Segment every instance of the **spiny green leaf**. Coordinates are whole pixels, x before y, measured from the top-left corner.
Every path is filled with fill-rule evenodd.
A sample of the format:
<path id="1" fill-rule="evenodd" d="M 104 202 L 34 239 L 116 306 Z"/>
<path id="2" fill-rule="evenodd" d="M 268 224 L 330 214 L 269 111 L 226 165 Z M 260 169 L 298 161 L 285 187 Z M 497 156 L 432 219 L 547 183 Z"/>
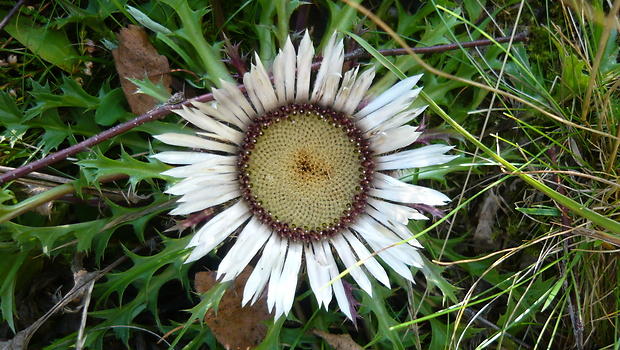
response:
<path id="1" fill-rule="evenodd" d="M 44 112 L 41 118 L 34 119 L 28 122 L 31 128 L 36 127 L 42 128 L 44 132 L 38 144 L 38 147 L 42 148 L 42 155 L 46 155 L 51 151 L 58 148 L 61 144 L 64 141 L 72 136 L 72 129 L 62 121 L 56 109 Z"/>
<path id="2" fill-rule="evenodd" d="M 180 279 L 179 271 L 184 267 L 183 263 L 185 256 L 189 254 L 185 249 L 191 237 L 187 236 L 180 239 L 164 239 L 165 248 L 157 254 L 149 256 L 142 256 L 125 249 L 126 253 L 131 259 L 134 265 L 126 271 L 110 273 L 106 274 L 107 280 L 104 284 L 100 285 L 97 289 L 103 291 L 100 300 L 104 300 L 111 294 L 115 292 L 119 294 L 119 300 L 122 301 L 124 292 L 129 285 L 133 285 L 140 290 L 147 289 L 150 284 L 153 277 L 158 275 L 155 273 L 164 266 L 168 264 L 172 264 L 177 272 L 175 278 Z"/>
<path id="3" fill-rule="evenodd" d="M 190 61 L 191 67 L 195 72 L 205 72 L 207 77 L 216 87 L 220 87 L 220 80 L 233 81 L 229 71 L 222 61 L 222 58 L 216 47 L 209 44 L 202 33 L 201 26 L 204 17 L 210 10 L 208 7 L 202 6 L 197 10 L 193 10 L 190 6 L 187 0 L 165 0 L 164 2 L 172 8 L 181 21 L 181 25 L 179 29 L 175 30 L 171 36 L 177 37 L 183 39 L 189 50 L 193 50 L 199 58 Z"/>
<path id="4" fill-rule="evenodd" d="M 95 117 L 102 121 L 100 124 L 113 123 L 128 114 L 118 101 L 120 97 L 117 90 L 101 89 L 99 98 L 92 96 L 85 92 L 79 84 L 73 80 L 63 77 L 63 83 L 60 87 L 61 94 L 53 93 L 47 84 L 41 85 L 32 80 L 33 89 L 32 94 L 35 105 L 24 114 L 20 112 L 12 98 L 4 92 L 0 90 L 0 103 L 5 106 L 0 112 L 0 125 L 4 126 L 6 129 L 0 138 L 9 139 L 12 146 L 23 137 L 29 129 L 43 129 L 43 135 L 36 146 L 43 151 L 41 155 L 45 155 L 68 140 L 72 140 L 74 134 L 89 136 L 96 134 L 99 130 L 92 117 L 93 113 L 88 111 L 98 108 Z M 74 118 L 74 123 L 68 122 L 60 118 L 58 107 L 76 107 L 72 110 Z"/>
<path id="5" fill-rule="evenodd" d="M 140 313 L 146 309 L 147 305 L 143 302 L 142 298 L 136 298 L 130 302 L 116 308 L 94 311 L 89 313 L 90 316 L 105 320 L 103 323 L 98 325 L 95 329 L 88 333 L 88 338 L 90 342 L 98 341 L 111 329 L 113 330 L 117 337 L 123 341 L 128 347 L 128 342 L 130 331 L 129 327 L 134 325 L 133 321 Z"/>
<path id="6" fill-rule="evenodd" d="M 97 108 L 99 104 L 99 99 L 88 94 L 76 81 L 63 76 L 63 83 L 60 87 L 62 94 L 53 94 L 48 84 L 42 85 L 31 79 L 32 87 L 32 95 L 35 101 L 36 105 L 27 111 L 25 121 L 33 118 L 52 108 L 65 107 L 81 107 L 87 110 L 93 110 Z"/>
<path id="7" fill-rule="evenodd" d="M 367 346 L 387 340 L 390 341 L 392 349 L 404 349 L 400 336 L 397 331 L 393 331 L 389 328 L 396 325 L 399 323 L 390 316 L 391 312 L 387 310 L 385 300 L 393 294 L 391 290 L 383 286 L 380 286 L 376 281 L 372 281 L 373 287 L 373 295 L 372 297 L 365 293 L 362 302 L 362 306 L 360 309 L 360 315 L 368 312 L 367 308 L 375 314 L 377 321 L 377 326 L 376 333 L 372 335 L 373 339 Z"/>
<path id="8" fill-rule="evenodd" d="M 436 286 L 440 289 L 443 295 L 453 302 L 457 302 L 458 298 L 455 294 L 458 288 L 446 280 L 442 275 L 444 269 L 432 262 L 423 257 L 424 266 L 421 270 L 424 274 L 427 282 L 428 288 L 431 289 Z"/>
<path id="9" fill-rule="evenodd" d="M 208 291 L 202 295 L 202 299 L 200 303 L 189 310 L 190 316 L 187 322 L 189 324 L 196 320 L 202 321 L 207 311 L 215 306 L 216 308 L 231 282 L 226 282 L 222 283 L 218 283 Z M 188 328 L 184 326 L 181 330 L 177 336 L 171 347 L 175 345 L 182 339 L 183 335 L 187 332 Z"/>
<path id="10" fill-rule="evenodd" d="M 99 151 L 95 152 L 95 159 L 83 160 L 77 163 L 83 168 L 83 175 L 89 183 L 96 183 L 99 178 L 105 175 L 121 173 L 128 175 L 132 191 L 140 181 L 144 180 L 153 185 L 152 178 L 167 178 L 160 173 L 170 168 L 168 166 L 152 158 L 148 158 L 148 162 L 143 162 L 134 158 L 123 150 L 119 160 L 114 160 L 106 157 Z"/>
<path id="11" fill-rule="evenodd" d="M 93 316 L 107 320 L 97 329 L 107 326 L 126 325 L 132 325 L 135 318 L 140 313 L 147 309 L 152 313 L 160 326 L 157 303 L 160 289 L 168 282 L 174 280 L 179 280 L 183 285 L 187 285 L 187 271 L 191 265 L 182 264 L 188 254 L 185 250 L 190 236 L 179 239 L 164 239 L 165 248 L 156 255 L 148 256 L 141 256 L 126 250 L 126 252 L 135 264 L 129 270 L 106 274 L 107 282 L 96 286 L 96 293 L 101 303 L 112 293 L 118 293 L 120 303 L 122 303 L 125 289 L 130 285 L 134 285 L 139 292 L 134 299 L 116 308 L 92 312 Z M 117 336 L 127 342 L 129 335 L 128 329 L 114 329 Z M 104 333 L 96 333 L 93 337 L 102 337 Z"/>
<path id="12" fill-rule="evenodd" d="M 267 334 L 265 338 L 260 345 L 255 348 L 255 350 L 266 350 L 275 349 L 280 346 L 280 336 L 283 325 L 287 317 L 282 317 L 277 320 L 271 324 L 269 326 Z"/>
<path id="13" fill-rule="evenodd" d="M 177 200 L 171 200 L 169 196 L 159 192 L 157 193 L 153 193 L 154 201 L 146 207 L 140 207 L 136 208 L 120 206 L 112 202 L 107 203 L 112 211 L 112 218 L 105 227 L 108 228 L 117 228 L 123 225 L 130 224 L 133 228 L 134 232 L 141 242 L 144 242 L 144 232 L 147 225 L 152 218 L 162 212 L 170 209 Z"/>
<path id="14" fill-rule="evenodd" d="M 431 327 L 431 340 L 429 345 L 429 349 L 444 349 L 449 348 L 448 345 L 450 342 L 451 336 L 448 332 L 449 328 L 445 324 L 434 318 L 429 320 Z"/>
<path id="15" fill-rule="evenodd" d="M 111 1 L 93 0 L 88 0 L 85 7 L 83 2 L 78 3 L 70 0 L 56 0 L 68 13 L 68 15 L 61 18 L 55 18 L 53 23 L 55 23 L 60 28 L 70 23 L 78 23 L 87 25 L 97 32 L 108 32 L 109 30 L 104 22 L 113 12 L 117 12 L 119 7 L 123 6 L 128 0 L 115 0 Z"/>
<path id="16" fill-rule="evenodd" d="M 152 97 L 156 99 L 161 103 L 165 103 L 170 99 L 171 95 L 163 85 L 160 79 L 157 85 L 153 84 L 149 78 L 145 76 L 144 80 L 128 78 L 127 79 L 140 88 L 135 92 L 145 94 Z"/>
<path id="17" fill-rule="evenodd" d="M 92 241 L 101 231 L 109 219 L 101 219 L 92 221 L 74 224 L 58 226 L 38 227 L 31 227 L 14 223 L 9 221 L 4 223 L 3 229 L 11 233 L 14 240 L 24 249 L 41 249 L 45 255 L 49 255 L 53 253 L 57 244 L 64 244 L 78 238 L 78 250 L 88 250 Z M 61 240 L 61 243 L 56 242 Z"/>

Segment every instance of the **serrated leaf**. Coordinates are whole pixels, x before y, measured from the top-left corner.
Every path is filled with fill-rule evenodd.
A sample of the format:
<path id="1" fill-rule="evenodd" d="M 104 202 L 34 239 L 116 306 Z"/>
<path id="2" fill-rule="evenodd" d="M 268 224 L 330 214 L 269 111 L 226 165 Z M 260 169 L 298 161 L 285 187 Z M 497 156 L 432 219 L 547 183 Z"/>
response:
<path id="1" fill-rule="evenodd" d="M 222 57 L 217 47 L 209 44 L 202 33 L 201 27 L 203 16 L 210 11 L 210 7 L 201 6 L 196 10 L 192 10 L 187 0 L 165 0 L 163 2 L 170 6 L 178 17 L 181 23 L 180 28 L 173 31 L 170 37 L 181 38 L 184 42 L 180 48 L 170 47 L 182 56 L 188 57 L 187 53 L 193 51 L 198 56 L 192 55 L 195 58 L 186 62 L 191 70 L 209 80 L 216 86 L 220 86 L 220 80 L 233 81 L 229 71 L 222 61 Z M 178 52 L 187 51 L 185 55 Z M 160 38 L 164 35 L 158 35 Z M 164 41 L 170 43 L 173 41 Z"/>
<path id="2" fill-rule="evenodd" d="M 81 107 L 87 110 L 93 110 L 97 108 L 99 104 L 99 99 L 86 93 L 80 85 L 75 81 L 63 76 L 63 83 L 60 87 L 62 94 L 57 94 L 53 93 L 48 85 L 41 85 L 34 81 L 31 81 L 33 88 L 31 93 L 35 101 L 36 105 L 27 111 L 24 121 L 29 120 L 52 108 L 65 107 Z"/>
<path id="3" fill-rule="evenodd" d="M 441 275 L 444 269 L 432 262 L 427 260 L 423 255 L 422 258 L 424 261 L 424 267 L 420 270 L 424 273 L 428 286 L 428 288 L 431 289 L 436 286 L 441 290 L 442 294 L 453 302 L 457 302 L 458 298 L 455 294 L 458 288 L 457 288 L 449 282 Z"/>
<path id="4" fill-rule="evenodd" d="M 101 302 L 114 292 L 118 293 L 119 301 L 123 301 L 123 294 L 129 285 L 133 285 L 140 290 L 146 290 L 150 288 L 151 281 L 159 270 L 166 265 L 171 264 L 175 271 L 174 275 L 175 279 L 180 277 L 179 271 L 183 268 L 188 268 L 183 263 L 185 257 L 190 253 L 185 250 L 191 236 L 187 236 L 180 239 L 164 239 L 165 248 L 157 254 L 148 256 L 143 256 L 133 253 L 125 248 L 125 251 L 132 261 L 134 265 L 130 268 L 121 272 L 108 273 L 106 282 L 100 285 L 98 289 L 104 291 L 100 298 Z"/>
<path id="5" fill-rule="evenodd" d="M 92 221 L 68 225 L 41 227 L 32 227 L 18 224 L 8 221 L 3 224 L 5 229 L 11 232 L 13 240 L 17 242 L 23 249 L 41 249 L 45 255 L 51 255 L 58 241 L 62 244 L 66 243 L 78 238 L 78 244 L 79 250 L 88 250 L 92 241 L 101 231 L 109 219 L 102 219 Z"/>
<path id="6" fill-rule="evenodd" d="M 77 134 L 89 136 L 96 134 L 98 130 L 92 119 L 92 112 L 87 111 L 96 109 L 100 104 L 100 98 L 87 94 L 78 83 L 63 76 L 63 82 L 60 87 L 60 93 L 54 93 L 48 85 L 41 85 L 35 81 L 31 81 L 35 106 L 31 108 L 24 114 L 20 112 L 15 103 L 6 93 L 0 91 L 0 104 L 5 106 L 0 113 L 0 125 L 6 128 L 0 138 L 8 139 L 12 146 L 21 139 L 29 129 L 41 128 L 44 132 L 36 146 L 40 149 L 44 155 L 55 149 L 69 138 L 73 138 L 74 127 Z M 112 101 L 116 95 L 104 94 L 100 97 L 110 105 L 114 104 L 116 109 L 104 108 L 98 114 L 111 118 L 118 118 L 118 109 L 122 109 L 117 100 Z M 74 107 L 81 110 L 75 111 L 76 123 L 71 125 L 62 120 L 57 109 L 61 107 Z"/>
<path id="7" fill-rule="evenodd" d="M 88 339 L 91 341 L 97 341 L 104 336 L 107 331 L 111 329 L 105 326 L 114 326 L 113 330 L 117 337 L 127 344 L 129 337 L 129 328 L 133 323 L 132 321 L 143 311 L 146 309 L 147 305 L 140 299 L 136 298 L 130 302 L 116 308 L 109 309 L 90 312 L 89 315 L 96 318 L 104 319 L 104 323 L 99 325 L 96 329 L 89 333 Z"/>
<path id="8" fill-rule="evenodd" d="M 428 320 L 431 326 L 431 332 L 432 336 L 430 338 L 431 340 L 429 345 L 429 349 L 445 349 L 449 343 L 451 338 L 451 334 L 448 334 L 449 328 L 444 324 L 436 319 L 432 318 Z"/>
<path id="9" fill-rule="evenodd" d="M 107 28 L 103 21 L 110 16 L 113 12 L 117 12 L 119 7 L 123 6 L 127 0 L 104 1 L 96 0 L 88 0 L 84 9 L 84 2 L 78 3 L 71 0 L 57 0 L 57 3 L 69 14 L 60 18 L 55 18 L 53 23 L 54 23 L 60 28 L 70 23 L 77 23 L 84 24 L 92 28 L 97 32 L 105 32 Z"/>
<path id="10" fill-rule="evenodd" d="M 176 201 L 177 200 L 170 200 L 168 195 L 160 194 L 153 194 L 155 200 L 147 206 L 138 208 L 124 207 L 111 202 L 107 203 L 112 211 L 112 218 L 103 229 L 113 228 L 117 228 L 123 225 L 128 224 L 132 225 L 134 231 L 142 243 L 144 240 L 144 231 L 149 221 L 155 216 L 164 211 L 171 209 Z"/>
<path id="11" fill-rule="evenodd" d="M 152 158 L 148 158 L 148 162 L 143 162 L 134 158 L 123 150 L 119 160 L 114 160 L 106 157 L 99 150 L 95 154 L 96 158 L 77 162 L 83 169 L 83 174 L 89 183 L 96 183 L 99 178 L 105 175 L 114 174 L 125 174 L 129 176 L 129 182 L 133 190 L 139 182 L 144 180 L 153 185 L 152 179 L 157 178 L 163 179 L 167 178 L 160 173 L 166 170 L 170 167 Z"/>
<path id="12" fill-rule="evenodd" d="M 129 269 L 122 272 L 108 273 L 106 282 L 95 287 L 98 293 L 103 290 L 103 295 L 98 298 L 100 302 L 104 301 L 110 294 L 116 292 L 119 296 L 119 302 L 123 303 L 123 295 L 126 288 L 130 285 L 135 286 L 139 292 L 133 300 L 113 309 L 91 312 L 92 316 L 106 319 L 101 328 L 107 325 L 115 326 L 120 325 L 131 325 L 135 317 L 143 311 L 148 309 L 156 319 L 158 324 L 161 324 L 158 312 L 158 302 L 159 292 L 163 285 L 172 280 L 179 280 L 182 284 L 187 285 L 187 271 L 191 265 L 184 265 L 185 256 L 189 254 L 185 249 L 191 236 L 180 239 L 164 239 L 165 248 L 156 255 L 148 256 L 141 256 L 125 250 L 135 264 Z M 129 333 L 127 329 L 120 331 L 115 330 L 116 335 L 125 341 L 128 339 Z M 104 335 L 100 332 L 97 337 Z"/>
<path id="13" fill-rule="evenodd" d="M 30 127 L 41 127 L 45 131 L 37 145 L 42 149 L 42 155 L 48 154 L 51 150 L 56 149 L 66 139 L 72 136 L 71 128 L 62 122 L 58 114 L 57 110 L 52 110 L 45 112 L 41 119 L 33 120 L 29 123 Z"/>
<path id="14" fill-rule="evenodd" d="M 27 131 L 29 127 L 24 125 L 12 123 L 4 125 L 6 131 L 0 137 L 0 142 L 5 142 L 5 140 L 9 140 L 9 144 L 12 149 L 17 142 L 21 140 Z"/>
<path id="15" fill-rule="evenodd" d="M 231 282 L 225 282 L 223 283 L 218 283 L 212 288 L 201 296 L 201 302 L 187 311 L 191 312 L 187 323 L 190 323 L 196 320 L 202 321 L 204 318 L 206 313 L 214 307 L 214 305 L 216 308 Z M 183 327 L 172 344 L 171 348 L 180 341 L 185 333 L 188 329 L 188 327 Z"/>
<path id="16" fill-rule="evenodd" d="M 365 293 L 364 294 L 362 302 L 363 307 L 360 311 L 360 314 L 364 313 L 363 308 L 368 308 L 375 314 L 378 327 L 374 338 L 368 346 L 374 343 L 386 340 L 390 341 L 392 349 L 399 349 L 404 350 L 404 346 L 398 333 L 391 330 L 390 328 L 398 324 L 390 315 L 390 313 L 387 309 L 385 300 L 393 294 L 391 290 L 383 286 L 381 286 L 375 281 L 373 281 L 373 295 L 372 297 Z"/>
<path id="17" fill-rule="evenodd" d="M 279 348 L 280 344 L 280 335 L 282 327 L 287 317 L 280 317 L 279 319 L 269 325 L 269 328 L 266 336 L 262 343 L 253 350 L 266 350 L 275 349 Z"/>
<path id="18" fill-rule="evenodd" d="M 16 123 L 10 123 L 5 125 L 7 130 L 3 136 L 10 140 L 12 148 L 17 141 L 22 139 L 24 134 L 30 129 L 35 128 L 41 128 L 44 132 L 36 146 L 41 149 L 43 156 L 52 150 L 57 148 L 65 139 L 71 136 L 72 132 L 71 128 L 64 123 L 58 114 L 57 110 L 53 109 L 43 113 L 40 118 L 36 118 L 31 120 L 26 120 L 28 118 L 22 118 L 25 120 Z"/>
<path id="19" fill-rule="evenodd" d="M 129 78 L 125 78 L 140 88 L 134 93 L 140 93 L 145 94 L 152 97 L 156 99 L 161 103 L 167 102 L 171 98 L 171 93 L 164 87 L 161 80 L 156 84 L 158 85 L 153 84 L 149 78 L 145 76 L 144 80 L 135 79 Z"/>

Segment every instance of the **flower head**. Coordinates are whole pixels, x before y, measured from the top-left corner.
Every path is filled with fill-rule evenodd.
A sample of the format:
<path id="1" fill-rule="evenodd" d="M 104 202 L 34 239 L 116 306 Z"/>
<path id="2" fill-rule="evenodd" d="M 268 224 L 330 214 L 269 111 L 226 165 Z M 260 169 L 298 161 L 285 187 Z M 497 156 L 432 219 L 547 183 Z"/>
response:
<path id="1" fill-rule="evenodd" d="M 420 133 L 409 123 L 426 108 L 409 109 L 421 88 L 413 89 L 421 76 L 404 79 L 358 110 L 374 78 L 374 68 L 359 74 L 357 67 L 342 74 L 344 58 L 343 42 L 334 35 L 324 50 L 321 66 L 313 80 L 311 68 L 315 50 L 307 32 L 296 51 L 289 39 L 273 62 L 273 84 L 259 56 L 243 80 L 247 97 L 233 84 L 222 81 L 222 88 L 213 91 L 215 104 L 193 103 L 194 107 L 175 111 L 200 130 L 195 135 L 165 134 L 156 137 L 164 143 L 202 151 L 168 151 L 153 156 L 162 161 L 179 166 L 164 173 L 182 179 L 166 192 L 182 196 L 172 214 L 188 214 L 223 204 L 225 208 L 196 232 L 188 246 L 194 248 L 186 262 L 195 261 L 208 253 L 235 232 L 239 232 L 234 245 L 219 265 L 218 275 L 223 281 L 232 280 L 259 254 L 259 260 L 244 289 L 243 303 L 255 302 L 268 287 L 267 302 L 271 311 L 275 305 L 276 318 L 289 312 L 293 303 L 300 269 L 304 260 L 310 285 L 319 304 L 327 306 L 334 295 L 341 310 L 352 320 L 354 313 L 341 279 L 329 284 L 343 270 L 363 261 L 363 267 L 355 267 L 349 272 L 358 285 L 370 295 L 372 291 L 368 273 L 388 287 L 390 278 L 371 252 L 377 252 L 382 261 L 406 279 L 413 280 L 410 267 L 423 267 L 416 240 L 409 240 L 407 244 L 393 245 L 412 236 L 406 225 L 410 219 L 421 220 L 427 218 L 412 208 L 417 204 L 432 206 L 444 204 L 450 199 L 438 191 L 405 183 L 388 175 L 386 171 L 422 167 L 444 163 L 454 158 L 445 154 L 451 146 L 433 145 L 402 151 L 417 139 Z M 335 251 L 342 264 L 336 263 Z"/>

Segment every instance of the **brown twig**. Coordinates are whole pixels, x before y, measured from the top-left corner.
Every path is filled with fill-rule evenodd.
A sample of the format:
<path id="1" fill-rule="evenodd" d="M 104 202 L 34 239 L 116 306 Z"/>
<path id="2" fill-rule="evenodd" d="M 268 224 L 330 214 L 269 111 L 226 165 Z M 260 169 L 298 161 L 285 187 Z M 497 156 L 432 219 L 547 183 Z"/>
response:
<path id="1" fill-rule="evenodd" d="M 25 4 L 26 0 L 20 0 L 9 12 L 5 17 L 0 23 L 0 31 L 2 31 L 8 24 L 11 18 L 18 12 L 21 7 Z"/>
<path id="2" fill-rule="evenodd" d="M 192 100 L 187 100 L 178 104 L 161 106 L 127 122 L 118 125 L 102 132 L 90 138 L 57 152 L 13 170 L 0 175 L 0 184 L 17 179 L 32 172 L 65 159 L 80 152 L 88 151 L 91 147 L 148 122 L 162 118 L 171 112 L 171 110 L 181 108 L 181 106 L 190 104 Z M 212 93 L 193 98 L 194 101 L 205 102 L 213 100 Z"/>
<path id="3" fill-rule="evenodd" d="M 497 43 L 506 43 L 512 41 L 513 43 L 522 42 L 527 42 L 529 39 L 529 31 L 527 30 L 513 36 L 509 36 L 490 39 L 484 39 L 466 42 L 432 46 L 426 47 L 404 48 L 377 50 L 384 56 L 399 56 L 408 54 L 407 49 L 417 54 L 427 54 L 440 53 L 455 50 L 461 48 L 467 48 L 487 46 Z M 352 60 L 362 58 L 369 58 L 373 56 L 362 49 L 360 49 L 352 53 L 345 55 L 345 60 Z"/>
<path id="4" fill-rule="evenodd" d="M 89 148 L 148 122 L 161 119 L 175 109 L 190 105 L 192 101 L 205 102 L 213 101 L 213 93 L 208 94 L 202 95 L 180 103 L 172 105 L 167 104 L 152 110 L 147 113 L 127 122 L 120 124 L 77 144 L 8 172 L 0 175 L 0 184 L 2 184 L 17 179 L 30 173 L 65 159 L 70 156 L 89 150 Z M 496 38 L 492 40 L 486 39 L 467 42 L 427 47 L 411 48 L 412 52 L 420 54 L 439 53 L 462 48 L 466 48 L 486 46 L 496 43 L 515 42 L 527 42 L 529 31 L 525 31 L 512 37 L 504 37 Z M 345 55 L 345 60 L 352 60 L 373 57 L 368 53 L 359 50 Z M 383 56 L 395 56 L 407 54 L 406 49 L 378 50 Z M 246 89 L 242 83 L 238 86 L 243 93 Z M 320 64 L 318 62 L 313 65 L 313 69 L 317 69 Z"/>
<path id="5" fill-rule="evenodd" d="M 476 322 L 481 324 L 485 327 L 492 329 L 495 332 L 502 332 L 501 328 L 494 323 L 488 320 L 482 316 L 480 311 L 476 311 L 471 308 L 465 308 L 465 312 L 470 319 Z M 529 345 L 518 339 L 514 336 L 506 332 L 502 335 L 519 345 L 520 348 L 527 349 L 532 349 L 532 346 Z"/>
<path id="6" fill-rule="evenodd" d="M 584 350 L 584 344 L 583 336 L 584 328 L 583 321 L 578 306 L 579 295 L 577 290 L 569 284 L 570 278 L 569 273 L 574 280 L 576 285 L 579 285 L 577 280 L 578 274 L 576 270 L 576 265 L 571 268 L 567 264 L 566 259 L 560 259 L 560 269 L 563 276 L 565 276 L 563 284 L 563 289 L 567 296 L 569 314 L 573 328 L 573 334 L 575 338 L 575 347 L 579 350 Z M 563 235 L 566 239 L 564 239 L 563 254 L 567 257 L 571 255 L 571 246 L 573 246 L 573 238 L 571 234 L 573 230 L 567 207 L 563 205 L 558 205 L 561 212 L 561 224 Z M 560 179 L 559 174 L 555 173 L 553 176 L 558 193 L 564 196 L 566 195 L 566 191 Z M 551 164 L 557 165 L 557 147 L 554 146 L 547 151 Z"/>

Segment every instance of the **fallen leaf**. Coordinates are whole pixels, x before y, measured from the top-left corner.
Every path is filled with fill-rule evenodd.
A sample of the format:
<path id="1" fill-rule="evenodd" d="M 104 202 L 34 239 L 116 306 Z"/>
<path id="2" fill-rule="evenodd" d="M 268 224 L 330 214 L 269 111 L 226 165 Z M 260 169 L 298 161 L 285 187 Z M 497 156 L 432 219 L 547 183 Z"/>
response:
<path id="1" fill-rule="evenodd" d="M 261 297 L 257 302 L 252 305 L 241 306 L 244 286 L 254 268 L 247 266 L 239 276 L 235 279 L 233 288 L 226 291 L 219 304 L 217 314 L 210 309 L 205 316 L 205 322 L 211 329 L 218 341 L 227 349 L 250 349 L 259 345 L 264 339 L 267 333 L 267 327 L 265 323 L 273 318 L 267 308 L 265 297 Z M 195 288 L 198 293 L 203 293 L 207 291 L 217 283 L 215 271 L 208 271 L 195 274 Z"/>
<path id="2" fill-rule="evenodd" d="M 479 208 L 478 215 L 478 222 L 473 237 L 473 241 L 477 252 L 481 252 L 494 251 L 500 249 L 500 242 L 495 238 L 493 229 L 496 225 L 497 220 L 496 219 L 497 213 L 500 208 L 499 204 L 500 200 L 498 196 L 490 191 L 483 197 L 483 202 Z"/>
<path id="3" fill-rule="evenodd" d="M 318 329 L 314 329 L 314 334 L 322 338 L 332 347 L 336 350 L 359 350 L 363 348 L 353 340 L 349 334 L 332 334 L 322 331 Z"/>
<path id="4" fill-rule="evenodd" d="M 143 94 L 135 94 L 139 87 L 128 80 L 128 78 L 140 80 L 144 80 L 146 75 L 152 83 L 156 85 L 161 81 L 162 85 L 170 92 L 170 87 L 172 80 L 168 60 L 164 55 L 159 55 L 154 47 L 149 40 L 148 36 L 144 29 L 138 26 L 131 25 L 127 28 L 123 28 L 117 35 L 118 41 L 118 47 L 112 51 L 118 73 L 120 77 L 121 86 L 133 113 L 139 115 L 146 113 L 157 106 L 159 102 L 153 97 Z"/>

